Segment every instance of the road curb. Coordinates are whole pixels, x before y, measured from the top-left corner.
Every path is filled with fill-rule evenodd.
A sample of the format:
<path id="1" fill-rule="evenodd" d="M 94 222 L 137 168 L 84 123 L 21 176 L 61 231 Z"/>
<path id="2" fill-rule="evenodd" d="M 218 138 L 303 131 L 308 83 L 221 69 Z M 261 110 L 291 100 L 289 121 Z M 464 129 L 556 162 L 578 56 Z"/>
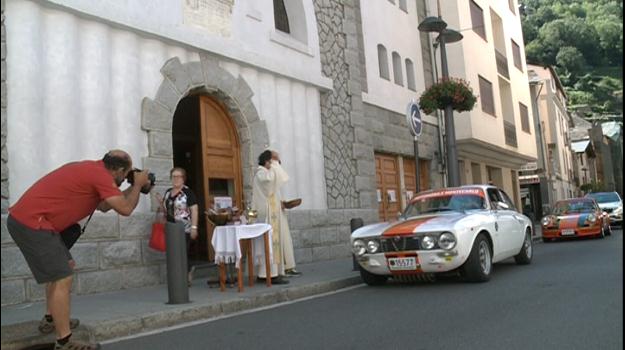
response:
<path id="1" fill-rule="evenodd" d="M 108 320 L 90 324 L 83 324 L 73 331 L 73 338 L 82 341 L 99 342 L 120 337 L 128 336 L 194 321 L 209 319 L 276 304 L 288 301 L 292 301 L 341 289 L 362 283 L 360 276 L 351 276 L 328 281 L 316 282 L 304 285 L 283 288 L 267 292 L 211 304 L 201 304 L 193 303 L 181 305 L 174 309 L 164 310 L 148 314 Z M 31 321 L 1 327 L 1 349 L 6 350 L 17 350 L 34 345 L 54 342 L 54 334 L 42 335 L 37 331 L 38 321 Z"/>

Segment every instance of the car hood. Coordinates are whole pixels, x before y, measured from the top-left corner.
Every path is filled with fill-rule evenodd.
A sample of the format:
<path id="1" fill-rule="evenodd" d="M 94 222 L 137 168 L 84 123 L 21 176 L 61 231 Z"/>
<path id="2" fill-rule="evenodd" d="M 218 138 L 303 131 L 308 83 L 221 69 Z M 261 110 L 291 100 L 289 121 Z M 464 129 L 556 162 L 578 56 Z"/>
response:
<path id="1" fill-rule="evenodd" d="M 443 214 L 427 215 L 412 217 L 406 220 L 390 223 L 378 223 L 361 227 L 352 233 L 352 238 L 356 238 L 382 236 L 411 235 L 420 232 L 429 232 L 445 230 L 452 230 L 457 222 L 468 217 L 469 214 L 458 212 L 448 212 Z"/>
<path id="2" fill-rule="evenodd" d="M 614 209 L 620 206 L 622 206 L 622 202 L 620 202 L 616 201 L 618 202 L 614 202 L 598 203 L 598 204 L 601 209 Z"/>

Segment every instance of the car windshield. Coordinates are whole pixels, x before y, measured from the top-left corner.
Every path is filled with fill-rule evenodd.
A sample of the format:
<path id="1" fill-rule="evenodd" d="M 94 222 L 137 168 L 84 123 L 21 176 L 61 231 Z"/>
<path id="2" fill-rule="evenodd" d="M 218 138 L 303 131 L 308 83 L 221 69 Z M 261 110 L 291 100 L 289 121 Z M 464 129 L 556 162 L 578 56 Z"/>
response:
<path id="1" fill-rule="evenodd" d="M 595 207 L 592 201 L 588 200 L 582 200 L 578 201 L 557 202 L 554 208 L 554 215 L 563 215 L 579 213 L 587 213 L 595 211 Z"/>
<path id="2" fill-rule="evenodd" d="M 604 193 L 591 193 L 586 196 L 594 199 L 599 203 L 619 202 L 621 200 L 620 199 L 617 193 L 613 192 L 608 192 Z"/>
<path id="3" fill-rule="evenodd" d="M 405 218 L 424 214 L 451 211 L 459 211 L 485 209 L 485 201 L 482 189 L 453 189 L 451 190 L 444 190 L 426 193 L 416 196 L 407 207 L 403 214 Z"/>

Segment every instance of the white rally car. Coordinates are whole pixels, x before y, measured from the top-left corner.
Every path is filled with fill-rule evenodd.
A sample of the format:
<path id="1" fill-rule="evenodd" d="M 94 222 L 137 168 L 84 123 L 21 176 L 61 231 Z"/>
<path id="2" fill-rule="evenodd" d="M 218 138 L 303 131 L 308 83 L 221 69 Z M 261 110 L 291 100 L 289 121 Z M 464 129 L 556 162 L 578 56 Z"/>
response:
<path id="1" fill-rule="evenodd" d="M 398 221 L 391 223 L 378 223 L 362 227 L 354 231 L 351 236 L 352 249 L 360 268 L 361 276 L 364 282 L 370 285 L 384 284 L 389 277 L 399 280 L 430 279 L 437 274 L 458 273 L 469 281 L 477 282 L 488 281 L 494 263 L 513 257 L 518 264 L 530 264 L 532 257 L 532 234 L 533 226 L 530 219 L 517 211 L 507 194 L 496 187 L 488 185 L 471 185 L 466 186 L 421 192 L 412 199 Z"/>

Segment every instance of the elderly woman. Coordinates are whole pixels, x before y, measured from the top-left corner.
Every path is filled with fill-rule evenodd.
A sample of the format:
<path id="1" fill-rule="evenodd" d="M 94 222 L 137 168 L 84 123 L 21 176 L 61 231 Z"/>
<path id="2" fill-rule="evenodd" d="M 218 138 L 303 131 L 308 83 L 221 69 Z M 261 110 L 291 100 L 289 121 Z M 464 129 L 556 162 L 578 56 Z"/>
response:
<path id="1" fill-rule="evenodd" d="M 178 167 L 174 167 L 170 172 L 170 176 L 172 183 L 172 187 L 166 190 L 164 195 L 160 199 L 164 206 L 167 214 L 167 220 L 170 222 L 180 222 L 184 224 L 187 247 L 188 252 L 190 245 L 190 240 L 196 240 L 198 236 L 198 206 L 195 194 L 185 185 L 186 177 L 186 173 L 185 169 Z M 192 280 L 192 270 L 190 265 L 188 265 L 188 283 L 191 284 Z"/>

